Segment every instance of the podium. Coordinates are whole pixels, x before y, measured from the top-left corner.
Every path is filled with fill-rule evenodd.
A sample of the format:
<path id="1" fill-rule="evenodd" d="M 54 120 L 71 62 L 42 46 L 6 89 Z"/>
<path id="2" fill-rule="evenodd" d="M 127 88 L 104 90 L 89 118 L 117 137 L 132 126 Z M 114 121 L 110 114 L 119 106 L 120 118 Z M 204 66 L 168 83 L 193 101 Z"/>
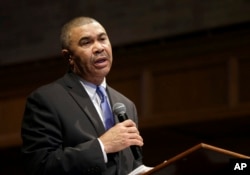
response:
<path id="1" fill-rule="evenodd" d="M 250 157 L 248 156 L 227 150 L 204 143 L 201 143 L 191 148 L 160 164 L 155 167 L 142 175 L 222 175 L 231 174 L 232 168 L 231 168 L 233 160 L 241 160 L 250 159 Z"/>

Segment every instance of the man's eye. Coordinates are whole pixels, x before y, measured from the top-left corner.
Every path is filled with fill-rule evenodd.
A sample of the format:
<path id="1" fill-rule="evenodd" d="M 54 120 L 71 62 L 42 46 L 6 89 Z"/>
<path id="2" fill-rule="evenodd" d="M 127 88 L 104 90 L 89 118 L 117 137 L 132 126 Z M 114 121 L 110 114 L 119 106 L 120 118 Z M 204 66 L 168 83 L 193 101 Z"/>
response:
<path id="1" fill-rule="evenodd" d="M 81 45 L 86 45 L 90 43 L 90 41 L 88 40 L 83 40 L 82 42 L 81 40 Z"/>
<path id="2" fill-rule="evenodd" d="M 103 35 L 99 37 L 99 40 L 103 41 L 107 39 L 108 38 L 104 35 Z"/>

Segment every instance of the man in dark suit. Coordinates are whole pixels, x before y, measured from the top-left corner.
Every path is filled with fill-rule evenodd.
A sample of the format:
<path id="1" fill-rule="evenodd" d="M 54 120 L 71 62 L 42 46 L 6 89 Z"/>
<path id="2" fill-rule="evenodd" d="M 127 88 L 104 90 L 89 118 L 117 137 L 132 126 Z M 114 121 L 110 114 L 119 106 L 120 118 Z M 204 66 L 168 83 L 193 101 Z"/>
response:
<path id="1" fill-rule="evenodd" d="M 137 113 L 134 103 L 120 93 L 108 86 L 105 78 L 111 68 L 113 58 L 111 45 L 107 33 L 101 24 L 92 18 L 86 17 L 80 17 L 72 20 L 63 26 L 61 34 L 62 54 L 68 61 L 70 70 L 61 78 L 32 92 L 27 100 L 22 126 L 21 133 L 23 141 L 22 152 L 23 160 L 29 174 L 36 175 L 61 175 L 65 174 L 76 175 L 90 174 L 101 175 L 126 175 L 134 169 L 142 164 L 142 158 L 135 160 L 129 147 L 133 145 L 139 146 L 143 146 L 143 140 L 137 128 Z M 114 115 L 112 126 L 110 129 L 105 128 L 105 121 L 100 104 L 100 98 L 96 91 L 97 86 L 103 86 L 106 90 L 108 98 L 108 102 L 111 107 L 118 102 L 123 103 L 126 107 L 126 112 L 129 119 L 119 123 Z"/>

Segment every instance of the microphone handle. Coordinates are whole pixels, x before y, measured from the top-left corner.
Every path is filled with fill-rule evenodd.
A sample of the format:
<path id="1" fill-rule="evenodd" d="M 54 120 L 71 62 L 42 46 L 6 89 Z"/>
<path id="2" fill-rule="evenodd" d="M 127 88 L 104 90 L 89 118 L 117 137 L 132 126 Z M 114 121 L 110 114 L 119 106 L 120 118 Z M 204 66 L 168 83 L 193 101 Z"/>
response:
<path id="1" fill-rule="evenodd" d="M 133 146 L 130 146 L 130 148 L 132 152 L 135 159 L 136 160 L 142 160 L 142 152 L 141 147 L 135 145 L 131 145 Z"/>
<path id="2" fill-rule="evenodd" d="M 130 148 L 135 159 L 136 160 L 141 160 L 142 158 L 142 151 L 140 147 L 135 145 L 131 145 L 133 146 L 130 146 Z M 122 122 L 128 119 L 128 115 L 127 117 L 126 113 L 122 113 L 124 114 L 120 114 L 116 117 L 118 117 L 119 122 Z"/>
<path id="3" fill-rule="evenodd" d="M 124 114 L 118 114 L 118 118 L 119 122 L 122 122 L 128 119 L 128 115 L 127 117 L 126 113 L 122 113 Z"/>

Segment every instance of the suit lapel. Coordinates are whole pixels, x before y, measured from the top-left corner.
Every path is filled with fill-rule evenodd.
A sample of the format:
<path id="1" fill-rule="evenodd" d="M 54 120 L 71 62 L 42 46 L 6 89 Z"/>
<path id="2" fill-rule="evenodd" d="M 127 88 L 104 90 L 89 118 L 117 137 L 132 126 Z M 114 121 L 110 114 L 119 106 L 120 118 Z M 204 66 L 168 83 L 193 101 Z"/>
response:
<path id="1" fill-rule="evenodd" d="M 65 79 L 65 84 L 66 82 L 69 88 L 70 88 L 69 93 L 82 110 L 86 115 L 89 119 L 93 125 L 93 126 L 98 134 L 99 135 L 103 134 L 105 131 L 105 129 L 101 120 L 98 113 L 95 108 L 87 93 L 80 83 L 78 79 L 75 75 L 71 74 L 67 74 L 71 76 L 67 76 L 66 74 Z"/>
<path id="2" fill-rule="evenodd" d="M 111 108 L 112 112 L 113 111 L 113 107 L 115 103 L 120 102 L 120 101 L 117 95 L 116 94 L 116 93 L 111 87 L 107 86 L 107 92 L 109 97 Z M 115 123 L 119 123 L 119 121 L 117 117 L 116 117 L 114 113 L 115 118 L 114 116 L 115 122 Z"/>

